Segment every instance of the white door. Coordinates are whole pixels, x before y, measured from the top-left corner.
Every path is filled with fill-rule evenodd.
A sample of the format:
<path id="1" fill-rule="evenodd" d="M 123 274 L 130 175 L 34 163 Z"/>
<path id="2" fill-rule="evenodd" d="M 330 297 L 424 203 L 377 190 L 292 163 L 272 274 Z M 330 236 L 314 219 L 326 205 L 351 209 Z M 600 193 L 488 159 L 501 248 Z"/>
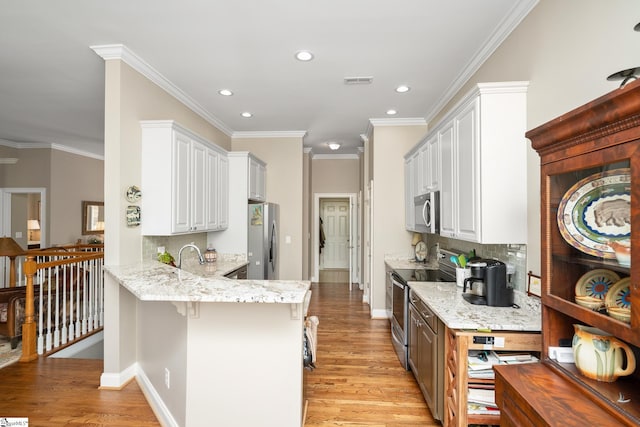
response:
<path id="1" fill-rule="evenodd" d="M 321 254 L 322 267 L 325 269 L 348 269 L 350 256 L 349 244 L 350 228 L 350 204 L 348 200 L 330 200 L 322 201 L 321 212 L 321 217 L 325 239 L 323 248 Z"/>

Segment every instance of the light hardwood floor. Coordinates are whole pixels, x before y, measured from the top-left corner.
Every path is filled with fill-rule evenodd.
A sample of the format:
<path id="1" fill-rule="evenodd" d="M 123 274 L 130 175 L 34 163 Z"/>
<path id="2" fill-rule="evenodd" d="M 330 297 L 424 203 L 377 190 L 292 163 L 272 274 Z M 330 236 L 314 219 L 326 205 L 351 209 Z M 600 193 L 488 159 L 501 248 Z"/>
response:
<path id="1" fill-rule="evenodd" d="M 316 315 L 319 319 L 318 331 L 317 368 L 312 371 L 305 371 L 305 397 L 308 403 L 305 427 L 342 426 L 394 427 L 399 426 L 440 426 L 439 422 L 433 420 L 412 374 L 402 368 L 392 347 L 389 320 L 371 320 L 368 305 L 362 303 L 362 291 L 357 290 L 349 291 L 347 284 L 324 283 L 312 285 L 313 294 L 308 315 Z"/>
<path id="2" fill-rule="evenodd" d="M 356 290 L 349 292 L 347 284 L 326 283 L 312 285 L 313 294 L 309 314 L 319 316 L 317 369 L 305 372 L 305 398 L 308 403 L 305 427 L 338 426 L 398 427 L 403 426 L 440 426 L 431 417 L 412 374 L 401 368 L 390 342 L 388 320 L 370 320 L 368 306 L 362 303 L 362 292 Z M 101 360 L 43 358 L 29 363 L 16 363 L 0 370 L 0 417 L 29 417 L 30 427 L 47 426 L 160 426 L 136 382 L 132 381 L 122 391 L 98 390 L 99 380 L 103 365 Z M 280 427 L 264 425 L 251 427 Z"/>

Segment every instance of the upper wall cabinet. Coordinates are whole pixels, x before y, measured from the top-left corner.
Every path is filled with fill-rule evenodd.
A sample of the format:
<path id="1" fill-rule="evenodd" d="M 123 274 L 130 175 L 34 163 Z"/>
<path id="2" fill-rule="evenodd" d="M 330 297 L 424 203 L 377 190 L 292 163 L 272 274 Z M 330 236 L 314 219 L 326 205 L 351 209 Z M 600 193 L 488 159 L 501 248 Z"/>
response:
<path id="1" fill-rule="evenodd" d="M 249 169 L 249 186 L 248 199 L 250 200 L 263 202 L 266 201 L 266 164 L 261 160 L 249 153 L 248 155 Z"/>
<path id="2" fill-rule="evenodd" d="M 486 244 L 526 243 L 527 231 L 527 174 L 525 133 L 526 129 L 526 96 L 527 82 L 480 83 L 456 105 L 410 154 L 428 146 L 433 146 L 430 160 L 416 163 L 424 170 L 415 172 L 413 176 L 422 177 L 423 183 L 432 183 L 429 191 L 440 190 L 440 234 L 446 237 Z"/>
<path id="3" fill-rule="evenodd" d="M 168 235 L 212 231 L 224 229 L 228 218 L 228 171 L 227 152 L 216 145 L 207 141 L 172 121 L 141 121 L 142 131 L 142 235 Z"/>

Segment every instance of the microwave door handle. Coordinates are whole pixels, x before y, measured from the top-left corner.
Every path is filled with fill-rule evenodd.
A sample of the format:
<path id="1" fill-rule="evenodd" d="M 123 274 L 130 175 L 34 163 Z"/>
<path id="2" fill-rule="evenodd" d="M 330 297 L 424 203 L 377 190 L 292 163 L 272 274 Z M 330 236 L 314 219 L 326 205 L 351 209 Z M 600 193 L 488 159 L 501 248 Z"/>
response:
<path id="1" fill-rule="evenodd" d="M 428 198 L 423 205 L 422 213 L 422 217 L 426 226 L 429 228 L 431 227 L 431 214 L 430 216 L 431 208 L 431 202 Z"/>

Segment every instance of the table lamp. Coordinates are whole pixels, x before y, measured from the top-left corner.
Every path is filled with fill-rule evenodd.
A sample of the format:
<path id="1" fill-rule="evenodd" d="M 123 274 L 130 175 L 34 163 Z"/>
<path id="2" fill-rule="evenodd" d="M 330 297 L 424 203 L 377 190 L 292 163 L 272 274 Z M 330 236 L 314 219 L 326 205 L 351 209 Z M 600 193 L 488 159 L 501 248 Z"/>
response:
<path id="1" fill-rule="evenodd" d="M 25 254 L 25 252 L 20 245 L 15 242 L 12 238 L 8 237 L 2 237 L 0 240 L 0 256 L 5 256 L 9 257 L 10 261 L 10 266 L 9 287 L 15 287 L 16 272 L 15 271 L 15 257 L 21 255 Z"/>

